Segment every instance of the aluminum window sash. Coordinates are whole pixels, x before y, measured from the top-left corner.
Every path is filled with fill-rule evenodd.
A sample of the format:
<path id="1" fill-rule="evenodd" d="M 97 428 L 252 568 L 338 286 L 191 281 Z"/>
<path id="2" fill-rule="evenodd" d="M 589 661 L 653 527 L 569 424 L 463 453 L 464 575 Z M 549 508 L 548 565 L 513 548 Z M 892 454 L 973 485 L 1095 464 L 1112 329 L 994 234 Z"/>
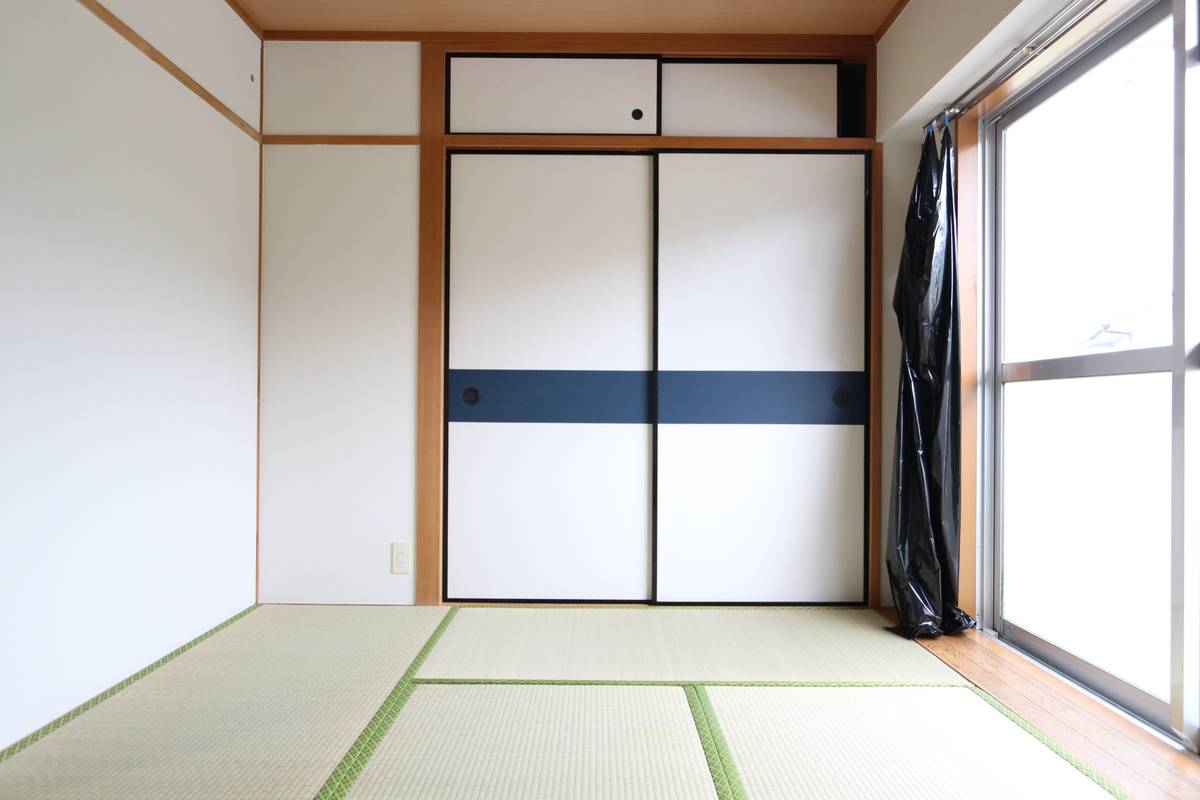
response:
<path id="1" fill-rule="evenodd" d="M 1162 372 L 1171 372 L 1173 346 L 1159 347 L 1109 352 L 1031 361 L 1006 363 L 1001 365 L 999 372 L 1001 383 L 1041 380 L 1069 379 Z"/>
<path id="2" fill-rule="evenodd" d="M 1171 691 L 1170 728 L 1195 753 L 1200 747 L 1200 498 L 1200 287 L 1195 279 L 1200 275 L 1200 243 L 1195 232 L 1200 202 L 1200 153 L 1187 154 L 1187 145 L 1200 143 L 1200 4 L 1196 0 L 1173 0 L 1175 67 L 1174 139 L 1175 149 L 1173 273 L 1172 424 L 1172 466 Z"/>
<path id="3" fill-rule="evenodd" d="M 1170 729 L 1170 703 L 1112 675 L 1106 671 L 1030 632 L 1004 619 L 1000 632 L 1001 638 L 1060 673 L 1109 699 L 1144 721 L 1165 732 Z"/>
<path id="4" fill-rule="evenodd" d="M 1187 488 L 1200 486 L 1200 428 L 1185 437 L 1183 423 L 1184 402 L 1200 418 L 1200 286 L 1190 287 L 1192 298 L 1185 316 L 1183 243 L 1191 214 L 1184 215 L 1184 76 L 1190 67 L 1193 105 L 1200 109 L 1196 85 L 1200 85 L 1200 0 L 1175 0 L 1177 64 L 1176 130 L 1177 173 L 1174 284 L 1174 338 L 1171 346 L 1004 364 L 1002 348 L 1003 334 L 1003 136 L 1005 127 L 1168 14 L 1173 4 L 1167 0 L 1135 4 L 1095 37 L 1080 46 L 1046 76 L 1014 95 L 979 121 L 984 160 L 983 179 L 982 347 L 981 436 L 985 462 L 981 465 L 983 557 L 992 563 L 982 565 L 983 623 L 995 629 L 1002 638 L 1102 694 L 1196 749 L 1200 726 L 1200 502 L 1186 504 Z M 1172 682 L 1170 703 L 1156 698 L 1005 620 L 1003 581 L 1003 387 L 1006 382 L 1146 373 L 1167 371 L 1173 374 L 1172 511 L 1173 572 L 1172 579 Z M 1200 186 L 1200 170 L 1193 169 L 1188 183 L 1193 197 Z M 1186 486 L 1184 464 L 1192 466 Z"/>

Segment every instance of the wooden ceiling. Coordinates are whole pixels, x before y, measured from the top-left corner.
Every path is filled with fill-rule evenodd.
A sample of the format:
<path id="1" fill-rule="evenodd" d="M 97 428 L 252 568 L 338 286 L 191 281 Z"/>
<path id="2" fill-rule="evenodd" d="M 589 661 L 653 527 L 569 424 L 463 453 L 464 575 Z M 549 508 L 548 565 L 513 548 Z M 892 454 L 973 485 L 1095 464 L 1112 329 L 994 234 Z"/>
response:
<path id="1" fill-rule="evenodd" d="M 872 35 L 882 26 L 898 0 L 235 0 L 259 28 L 271 31 L 399 31 L 640 33 L 835 34 Z"/>

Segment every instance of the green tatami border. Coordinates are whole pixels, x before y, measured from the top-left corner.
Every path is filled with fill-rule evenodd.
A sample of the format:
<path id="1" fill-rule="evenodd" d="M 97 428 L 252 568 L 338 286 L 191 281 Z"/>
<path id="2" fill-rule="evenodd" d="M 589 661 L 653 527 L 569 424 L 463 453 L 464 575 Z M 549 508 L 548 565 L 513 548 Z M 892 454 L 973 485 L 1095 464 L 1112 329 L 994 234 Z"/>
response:
<path id="1" fill-rule="evenodd" d="M 1126 791 L 986 691 L 972 683 L 921 682 L 817 681 L 637 681 L 578 679 L 500 679 L 414 678 L 413 685 L 504 685 L 589 686 L 672 686 L 684 689 L 696 720 L 720 800 L 743 800 L 746 796 L 727 745 L 719 727 L 719 722 L 703 687 L 851 688 L 933 688 L 964 689 L 973 692 L 1080 772 L 1119 800 L 1135 800 Z M 715 733 L 714 741 L 720 746 L 715 757 L 709 748 L 717 746 L 706 739 L 705 730 Z M 734 788 L 721 789 L 730 773 L 738 780 Z M 736 791 L 740 794 L 722 794 L 723 791 Z"/>
<path id="2" fill-rule="evenodd" d="M 451 607 L 409 666 L 315 796 L 315 800 L 341 800 L 347 795 L 409 698 L 415 687 L 414 677 L 458 611 L 458 607 Z"/>
<path id="3" fill-rule="evenodd" d="M 128 687 L 240 619 L 260 606 L 255 603 L 226 620 L 95 696 L 6 748 L 0 751 L 0 764 L 8 759 L 77 718 L 97 705 Z"/>
<path id="4" fill-rule="evenodd" d="M 316 800 L 342 800 L 348 794 L 418 685 L 638 686 L 678 687 L 684 692 L 719 800 L 747 800 L 746 789 L 705 687 L 855 688 L 928 688 L 967 689 L 1034 738 L 1106 792 L 1119 800 L 1133 800 L 1129 793 L 987 691 L 972 682 L 841 681 L 749 681 L 486 678 L 417 678 L 417 674 L 462 606 L 451 606 L 317 793 Z M 260 605 L 254 604 L 238 613 L 0 751 L 0 764 L 12 757 L 254 611 Z"/>
<path id="5" fill-rule="evenodd" d="M 985 690 L 972 683 L 969 689 L 1003 715 L 1031 735 L 1065 761 L 1106 791 L 1120 800 L 1135 800 L 1132 796 L 1089 764 L 1076 756 L 1070 751 Z"/>
<path id="6" fill-rule="evenodd" d="M 697 684 L 688 684 L 683 687 L 695 724 L 714 784 L 718 800 L 746 800 L 746 791 L 710 700 L 704 686 Z"/>
<path id="7" fill-rule="evenodd" d="M 842 681 L 732 681 L 687 679 L 675 680 L 568 679 L 443 678 L 414 678 L 413 683 L 419 685 L 509 685 L 612 686 L 671 686 L 676 687 L 701 686 L 823 688 L 861 688 L 884 687 L 901 688 L 912 687 L 969 688 L 968 684 L 957 682 L 894 682 Z"/>

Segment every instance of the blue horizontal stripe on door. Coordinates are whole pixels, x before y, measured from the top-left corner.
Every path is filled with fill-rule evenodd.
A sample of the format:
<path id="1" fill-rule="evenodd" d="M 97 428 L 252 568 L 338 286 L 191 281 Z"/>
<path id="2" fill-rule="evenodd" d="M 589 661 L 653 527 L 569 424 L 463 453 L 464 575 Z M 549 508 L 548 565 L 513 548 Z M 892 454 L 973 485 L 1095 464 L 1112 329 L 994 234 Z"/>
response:
<path id="1" fill-rule="evenodd" d="M 737 371 L 663 371 L 659 373 L 658 392 L 659 424 L 865 424 L 867 409 L 867 381 L 865 372 L 825 372 L 811 371 L 773 372 Z"/>
<path id="2" fill-rule="evenodd" d="M 640 371 L 478 370 L 450 370 L 447 385 L 447 416 L 450 422 L 647 423 L 652 421 L 652 373 Z M 464 395 L 472 389 L 478 393 L 476 403 L 469 403 Z"/>
<path id="3" fill-rule="evenodd" d="M 864 372 L 663 371 L 658 373 L 658 422 L 668 424 L 865 424 L 867 409 L 867 380 Z M 653 390 L 654 373 L 637 371 L 495 370 L 450 370 L 447 383 L 447 417 L 450 422 L 636 423 L 647 424 L 654 421 Z"/>

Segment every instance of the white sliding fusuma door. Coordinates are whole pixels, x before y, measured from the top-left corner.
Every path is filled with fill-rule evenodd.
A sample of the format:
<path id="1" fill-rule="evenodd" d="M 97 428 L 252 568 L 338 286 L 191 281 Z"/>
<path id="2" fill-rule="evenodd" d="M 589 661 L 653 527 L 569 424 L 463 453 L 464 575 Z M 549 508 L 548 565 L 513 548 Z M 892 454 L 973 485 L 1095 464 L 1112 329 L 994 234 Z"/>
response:
<path id="1" fill-rule="evenodd" d="M 650 598 L 652 359 L 652 157 L 640 155 L 456 153 L 450 159 L 447 415 L 446 594 L 449 599 L 565 600 L 646 600 Z"/>
<path id="2" fill-rule="evenodd" d="M 867 158 L 863 153 L 761 153 L 661 153 L 658 165 L 657 600 L 664 602 L 865 602 L 864 447 L 868 402 L 865 354 Z"/>

